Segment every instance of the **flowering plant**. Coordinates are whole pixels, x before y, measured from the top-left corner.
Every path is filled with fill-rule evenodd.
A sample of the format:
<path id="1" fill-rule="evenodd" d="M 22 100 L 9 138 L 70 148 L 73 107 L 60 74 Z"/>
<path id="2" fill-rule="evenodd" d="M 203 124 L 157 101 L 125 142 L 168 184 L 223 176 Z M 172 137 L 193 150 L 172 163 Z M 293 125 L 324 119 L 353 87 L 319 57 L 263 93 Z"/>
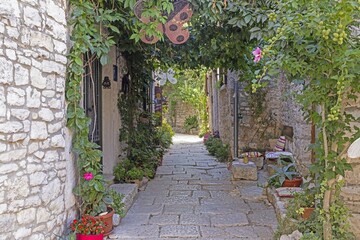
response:
<path id="1" fill-rule="evenodd" d="M 108 210 L 108 206 L 111 206 L 113 203 L 113 199 L 106 187 L 106 183 L 103 176 L 92 169 L 85 169 L 85 171 L 81 174 L 80 179 L 80 184 L 76 187 L 74 192 L 76 195 L 81 197 L 80 209 L 82 214 L 88 214 L 92 216 L 96 216 Z"/>
<path id="2" fill-rule="evenodd" d="M 104 228 L 106 227 L 106 223 L 105 223 L 99 219 L 94 219 L 93 217 L 87 216 L 83 216 L 80 220 L 74 219 L 70 226 L 72 232 L 77 233 L 88 235 L 95 234 L 93 235 L 104 234 Z"/>

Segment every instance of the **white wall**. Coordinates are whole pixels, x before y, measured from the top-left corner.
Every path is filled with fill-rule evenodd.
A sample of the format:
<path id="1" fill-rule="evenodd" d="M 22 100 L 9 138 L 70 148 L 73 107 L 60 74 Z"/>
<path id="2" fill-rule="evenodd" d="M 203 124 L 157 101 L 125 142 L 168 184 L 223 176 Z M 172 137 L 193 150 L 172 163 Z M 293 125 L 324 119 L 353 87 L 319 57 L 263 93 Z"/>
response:
<path id="1" fill-rule="evenodd" d="M 119 130 L 121 126 L 121 122 L 118 107 L 117 105 L 118 101 L 118 95 L 121 88 L 122 79 L 124 72 L 123 70 L 126 65 L 125 59 L 123 57 L 116 53 L 116 47 L 112 47 L 109 57 L 110 60 L 108 64 L 103 66 L 102 71 L 102 81 L 106 75 L 109 77 L 111 82 L 111 89 L 102 89 L 102 134 L 103 164 L 103 173 L 111 175 L 113 174 L 113 169 L 119 161 L 119 155 L 121 154 L 122 150 L 119 140 Z M 119 81 L 115 82 L 113 76 L 113 65 L 118 65 L 118 80 Z M 118 59 L 116 60 L 116 55 L 118 55 Z"/>

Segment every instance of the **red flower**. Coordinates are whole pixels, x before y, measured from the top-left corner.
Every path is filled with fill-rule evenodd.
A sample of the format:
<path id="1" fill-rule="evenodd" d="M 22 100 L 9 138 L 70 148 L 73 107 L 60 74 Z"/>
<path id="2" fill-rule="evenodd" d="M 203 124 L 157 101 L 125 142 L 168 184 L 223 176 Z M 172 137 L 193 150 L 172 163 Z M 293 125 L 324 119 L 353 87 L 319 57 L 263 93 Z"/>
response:
<path id="1" fill-rule="evenodd" d="M 80 219 L 81 220 L 76 220 L 76 219 L 71 223 L 70 228 L 73 232 L 77 233 L 88 234 L 97 234 L 104 233 L 104 228 L 106 225 L 102 220 L 98 219 L 94 219 L 93 217 L 89 216 L 85 216 Z"/>

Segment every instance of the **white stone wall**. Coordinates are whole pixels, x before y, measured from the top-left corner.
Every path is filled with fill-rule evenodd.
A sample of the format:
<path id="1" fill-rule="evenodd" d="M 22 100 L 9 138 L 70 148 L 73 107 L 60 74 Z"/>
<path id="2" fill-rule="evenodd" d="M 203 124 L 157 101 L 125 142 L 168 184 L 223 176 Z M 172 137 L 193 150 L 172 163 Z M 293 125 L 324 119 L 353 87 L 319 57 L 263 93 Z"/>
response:
<path id="1" fill-rule="evenodd" d="M 0 0 L 0 7 L 0 239 L 28 239 L 32 240 L 51 239 L 56 239 L 56 235 L 61 235 L 73 214 L 74 200 L 71 190 L 74 184 L 74 168 L 69 154 L 70 148 L 70 139 L 65 127 L 66 122 L 65 95 L 65 82 L 68 44 L 68 34 L 66 18 L 66 0 Z"/>

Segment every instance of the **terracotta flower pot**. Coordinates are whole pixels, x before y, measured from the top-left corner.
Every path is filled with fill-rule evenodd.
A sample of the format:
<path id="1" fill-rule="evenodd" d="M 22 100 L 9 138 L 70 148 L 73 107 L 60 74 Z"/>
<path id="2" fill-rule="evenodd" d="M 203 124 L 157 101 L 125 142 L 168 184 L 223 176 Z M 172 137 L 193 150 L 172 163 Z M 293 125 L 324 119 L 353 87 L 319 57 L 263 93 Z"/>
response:
<path id="1" fill-rule="evenodd" d="M 76 236 L 76 240 L 102 240 L 104 239 L 104 235 L 103 234 L 93 235 L 88 235 L 77 233 Z"/>
<path id="2" fill-rule="evenodd" d="M 302 183 L 302 178 L 300 177 L 296 177 L 290 180 L 291 179 L 285 179 L 285 180 L 282 185 L 282 187 L 300 187 Z"/>
<path id="3" fill-rule="evenodd" d="M 113 208 L 108 207 L 108 213 L 104 215 L 92 217 L 95 219 L 97 219 L 103 221 L 106 225 L 106 227 L 104 229 L 104 236 L 109 236 L 113 228 L 113 216 L 115 212 Z"/>
<path id="4" fill-rule="evenodd" d="M 304 207 L 304 211 L 302 215 L 302 218 L 306 220 L 307 219 L 309 218 L 315 209 L 316 208 L 310 207 Z"/>

